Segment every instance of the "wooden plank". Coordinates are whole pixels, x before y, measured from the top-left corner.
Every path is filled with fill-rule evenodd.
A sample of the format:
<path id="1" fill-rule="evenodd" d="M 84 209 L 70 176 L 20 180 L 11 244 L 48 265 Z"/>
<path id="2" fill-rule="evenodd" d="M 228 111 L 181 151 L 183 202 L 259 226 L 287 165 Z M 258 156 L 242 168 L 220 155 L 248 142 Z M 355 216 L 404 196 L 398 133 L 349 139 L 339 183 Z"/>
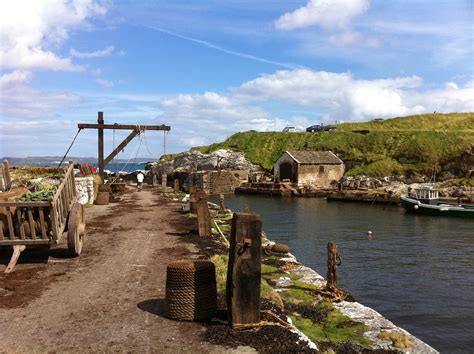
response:
<path id="1" fill-rule="evenodd" d="M 104 162 L 104 166 L 111 162 L 115 156 L 124 149 L 133 138 L 137 136 L 137 134 L 138 134 L 144 130 L 142 129 L 138 130 L 138 128 L 135 128 L 115 149 L 105 158 Z"/>
<path id="2" fill-rule="evenodd" d="M 48 238 L 46 230 L 46 226 L 44 214 L 44 211 L 42 207 L 41 207 L 37 210 L 39 210 L 40 224 L 41 234 L 43 239 L 47 239 Z"/>
<path id="3" fill-rule="evenodd" d="M 142 125 L 118 124 L 106 124 L 102 123 L 96 124 L 83 123 L 79 123 L 77 128 L 84 129 L 103 129 L 126 130 L 133 130 L 139 128 L 145 130 L 156 130 L 160 131 L 162 130 L 167 131 L 171 130 L 171 127 L 163 124 L 161 125 Z"/>
<path id="4" fill-rule="evenodd" d="M 52 225 L 53 239 L 53 240 L 57 241 L 59 236 L 58 227 L 58 223 L 56 206 L 57 202 L 55 203 L 54 203 L 50 209 L 50 217 Z"/>
<path id="5" fill-rule="evenodd" d="M 3 219 L 0 214 L 0 243 L 3 239 L 4 241 L 4 221 L 1 219 Z"/>
<path id="6" fill-rule="evenodd" d="M 104 149 L 103 128 L 104 130 L 103 124 L 104 126 L 103 112 L 98 112 L 98 123 L 97 127 L 98 133 L 98 158 L 99 170 L 99 174 L 103 181 L 104 175 Z"/>
<path id="7" fill-rule="evenodd" d="M 13 240 L 15 239 L 15 235 L 14 232 L 12 216 L 11 209 L 8 207 L 6 211 L 8 212 L 6 212 L 8 227 L 9 229 L 10 239 Z"/>
<path id="8" fill-rule="evenodd" d="M 73 165 L 69 165 L 68 169 L 67 170 L 64 178 L 62 182 L 58 188 L 56 192 L 54 198 L 53 196 L 53 201 L 54 201 L 58 198 L 62 191 L 65 185 L 64 181 L 68 178 L 70 178 L 70 174 L 73 173 Z"/>
<path id="9" fill-rule="evenodd" d="M 18 223 L 18 228 L 20 233 L 20 237 L 23 241 L 25 238 L 25 233 L 22 220 L 21 214 L 21 210 L 22 209 L 18 208 L 16 210 L 17 221 Z"/>
<path id="10" fill-rule="evenodd" d="M 9 263 L 6 269 L 5 268 L 5 273 L 11 273 L 14 269 L 15 266 L 17 262 L 21 252 L 27 247 L 23 245 L 14 245 L 13 248 L 14 251 L 11 258 Z"/>
<path id="11" fill-rule="evenodd" d="M 204 191 L 197 193 L 197 206 L 198 228 L 200 237 L 207 237 L 211 236 L 211 227 L 210 223 L 211 219 L 207 201 L 207 197 Z"/>
<path id="12" fill-rule="evenodd" d="M 13 208 L 20 207 L 46 207 L 50 205 L 50 202 L 39 201 L 25 202 L 15 202 L 11 201 L 13 202 L 0 202 L 0 208 L 3 207 L 9 207 Z"/>
<path id="13" fill-rule="evenodd" d="M 46 245 L 51 244 L 50 240 L 45 240 L 36 238 L 38 239 L 34 240 L 28 239 L 22 240 L 18 239 L 14 240 L 5 239 L 2 241 L 0 241 L 0 245 L 3 246 L 24 245 L 28 246 L 39 245 Z"/>
<path id="14" fill-rule="evenodd" d="M 31 239 L 35 240 L 36 239 L 35 222 L 33 217 L 32 208 L 27 208 L 28 219 L 30 228 L 30 235 Z"/>
<path id="15" fill-rule="evenodd" d="M 226 294 L 229 323 L 234 328 L 240 325 L 253 324 L 260 322 L 260 293 L 261 271 L 261 220 L 260 215 L 251 213 L 234 213 L 232 223 L 227 278 Z"/>

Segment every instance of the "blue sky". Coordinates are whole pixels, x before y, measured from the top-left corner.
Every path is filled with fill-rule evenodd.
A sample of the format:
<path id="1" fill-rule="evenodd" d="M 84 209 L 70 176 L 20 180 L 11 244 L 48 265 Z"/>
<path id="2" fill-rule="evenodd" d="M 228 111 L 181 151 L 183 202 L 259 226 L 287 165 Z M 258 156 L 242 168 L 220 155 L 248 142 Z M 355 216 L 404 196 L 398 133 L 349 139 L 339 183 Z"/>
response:
<path id="1" fill-rule="evenodd" d="M 236 132 L 253 129 L 261 131 L 279 130 L 290 124 L 302 129 L 311 124 L 369 120 L 430 112 L 474 111 L 474 0 L 433 1 L 397 0 L 216 1 L 26 1 L 0 2 L 0 156 L 62 155 L 77 131 L 77 122 L 96 122 L 98 111 L 103 111 L 106 122 L 130 124 L 167 124 L 173 127 L 167 138 L 167 152 L 179 152 L 194 146 L 221 141 Z M 144 137 L 131 143 L 119 157 L 128 158 L 136 156 L 158 158 L 163 152 L 163 132 L 147 132 Z M 70 154 L 77 156 L 97 156 L 97 132 L 86 130 L 81 132 Z M 110 151 L 128 132 L 106 132 L 106 152 Z"/>

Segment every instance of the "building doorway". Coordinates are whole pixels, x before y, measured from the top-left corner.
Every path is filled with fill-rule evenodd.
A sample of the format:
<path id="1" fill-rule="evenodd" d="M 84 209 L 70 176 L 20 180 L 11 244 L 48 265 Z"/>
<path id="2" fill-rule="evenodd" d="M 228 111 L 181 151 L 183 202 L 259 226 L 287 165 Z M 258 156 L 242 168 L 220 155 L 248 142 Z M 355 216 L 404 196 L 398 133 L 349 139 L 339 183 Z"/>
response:
<path id="1" fill-rule="evenodd" d="M 286 162 L 284 162 L 280 164 L 280 181 L 287 180 L 291 180 L 289 181 L 293 183 L 295 182 L 294 175 L 294 168 L 292 163 Z"/>

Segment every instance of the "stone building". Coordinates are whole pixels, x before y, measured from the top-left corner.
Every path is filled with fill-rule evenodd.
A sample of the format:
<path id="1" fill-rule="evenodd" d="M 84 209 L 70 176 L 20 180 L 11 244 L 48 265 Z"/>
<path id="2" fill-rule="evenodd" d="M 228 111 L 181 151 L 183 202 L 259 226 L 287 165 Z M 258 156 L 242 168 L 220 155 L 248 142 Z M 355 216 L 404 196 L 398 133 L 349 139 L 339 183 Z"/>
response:
<path id="1" fill-rule="evenodd" d="M 274 165 L 274 180 L 280 182 L 290 182 L 301 186 L 308 186 L 320 188 L 329 187 L 332 182 L 340 180 L 344 173 L 344 165 L 343 161 L 330 151 L 285 151 L 282 156 L 278 159 Z"/>

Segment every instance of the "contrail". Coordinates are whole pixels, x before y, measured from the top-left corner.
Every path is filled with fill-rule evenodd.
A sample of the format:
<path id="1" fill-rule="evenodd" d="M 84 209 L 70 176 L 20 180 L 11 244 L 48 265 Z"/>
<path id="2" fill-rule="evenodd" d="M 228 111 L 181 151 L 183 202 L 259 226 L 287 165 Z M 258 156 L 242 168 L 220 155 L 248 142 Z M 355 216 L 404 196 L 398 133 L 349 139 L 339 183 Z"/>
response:
<path id="1" fill-rule="evenodd" d="M 230 50 L 214 44 L 210 42 L 187 36 L 167 30 L 163 28 L 152 26 L 144 26 L 147 28 L 160 32 L 165 33 L 172 36 L 199 44 L 212 49 L 228 54 L 260 62 L 277 66 L 289 69 L 300 69 L 305 67 L 300 65 L 275 61 L 236 51 Z"/>

